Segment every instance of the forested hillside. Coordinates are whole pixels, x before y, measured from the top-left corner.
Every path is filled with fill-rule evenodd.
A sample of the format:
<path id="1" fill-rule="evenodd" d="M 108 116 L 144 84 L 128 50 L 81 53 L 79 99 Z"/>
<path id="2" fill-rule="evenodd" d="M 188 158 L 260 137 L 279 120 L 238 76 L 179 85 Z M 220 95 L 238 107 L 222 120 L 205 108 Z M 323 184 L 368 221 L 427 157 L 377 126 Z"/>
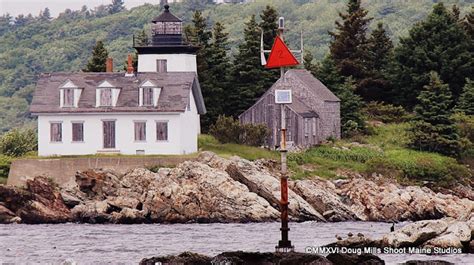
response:
<path id="1" fill-rule="evenodd" d="M 103 6 L 92 9 L 84 7 L 80 10 L 66 10 L 57 18 L 51 19 L 47 11 L 38 16 L 21 16 L 14 18 L 4 14 L 0 19 L 0 133 L 29 122 L 28 105 L 31 99 L 35 81 L 41 72 L 67 71 L 78 71 L 84 68 L 96 41 L 102 40 L 114 61 L 116 70 L 122 70 L 127 53 L 132 52 L 132 35 L 143 29 L 149 30 L 149 20 L 161 12 L 161 6 L 149 4 L 128 10 Z M 259 15 L 266 5 L 272 5 L 277 9 L 278 13 L 286 18 L 288 31 L 285 38 L 297 49 L 301 30 L 305 37 L 305 49 L 310 51 L 318 61 L 322 59 L 328 51 L 331 38 L 327 31 L 333 31 L 335 27 L 334 21 L 339 19 L 338 13 L 346 11 L 345 1 L 321 0 L 317 1 L 299 0 L 258 0 L 252 3 L 237 5 L 212 5 L 196 4 L 197 1 L 189 1 L 179 4 L 172 4 L 172 12 L 190 24 L 195 8 L 203 9 L 203 16 L 209 18 L 208 26 L 220 21 L 229 34 L 229 52 L 234 52 L 243 39 L 244 23 L 248 22 L 251 15 L 256 15 L 257 23 L 261 20 Z M 374 29 L 378 21 L 383 21 L 387 31 L 394 43 L 398 43 L 399 37 L 407 35 L 410 28 L 418 21 L 422 20 L 431 12 L 434 0 L 404 1 L 389 1 L 365 0 L 362 5 L 374 19 L 369 26 Z M 470 10 L 472 4 L 461 0 L 458 4 L 462 16 Z"/>

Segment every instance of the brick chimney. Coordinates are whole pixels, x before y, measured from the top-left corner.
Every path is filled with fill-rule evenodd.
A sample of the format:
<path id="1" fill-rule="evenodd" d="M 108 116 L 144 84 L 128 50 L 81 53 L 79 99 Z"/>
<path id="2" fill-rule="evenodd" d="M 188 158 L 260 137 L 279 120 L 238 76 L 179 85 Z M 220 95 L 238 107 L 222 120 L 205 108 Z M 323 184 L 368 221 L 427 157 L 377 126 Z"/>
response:
<path id="1" fill-rule="evenodd" d="M 113 59 L 109 57 L 109 58 L 106 59 L 106 72 L 113 72 Z"/>
<path id="2" fill-rule="evenodd" d="M 127 71 L 125 75 L 125 76 L 130 77 L 130 76 L 134 76 L 134 71 L 132 55 L 130 54 L 128 54 L 127 61 Z"/>

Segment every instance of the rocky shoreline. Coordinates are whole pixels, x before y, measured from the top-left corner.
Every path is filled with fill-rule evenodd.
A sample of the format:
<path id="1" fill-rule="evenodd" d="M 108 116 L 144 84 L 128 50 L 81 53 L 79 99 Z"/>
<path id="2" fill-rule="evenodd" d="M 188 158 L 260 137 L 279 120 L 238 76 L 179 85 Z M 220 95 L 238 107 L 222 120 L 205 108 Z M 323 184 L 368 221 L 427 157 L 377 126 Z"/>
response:
<path id="1" fill-rule="evenodd" d="M 160 168 L 157 173 L 144 169 L 135 169 L 125 174 L 121 175 L 109 170 L 90 170 L 76 173 L 77 186 L 70 188 L 59 188 L 46 177 L 38 177 L 28 180 L 25 189 L 0 185 L 0 223 L 51 223 L 74 222 L 97 223 L 175 223 L 198 222 L 202 223 L 217 222 L 258 222 L 275 221 L 279 219 L 279 205 L 280 187 L 277 164 L 271 161 L 259 160 L 252 162 L 236 157 L 225 159 L 210 152 L 203 152 L 196 161 L 186 161 L 173 168 Z M 365 179 L 360 176 L 349 176 L 345 179 L 330 181 L 315 177 L 309 180 L 289 181 L 289 213 L 292 221 L 398 221 L 449 218 L 468 221 L 472 216 L 474 205 L 472 188 L 464 189 L 464 199 L 452 194 L 436 193 L 427 187 L 403 186 L 377 179 Z"/>

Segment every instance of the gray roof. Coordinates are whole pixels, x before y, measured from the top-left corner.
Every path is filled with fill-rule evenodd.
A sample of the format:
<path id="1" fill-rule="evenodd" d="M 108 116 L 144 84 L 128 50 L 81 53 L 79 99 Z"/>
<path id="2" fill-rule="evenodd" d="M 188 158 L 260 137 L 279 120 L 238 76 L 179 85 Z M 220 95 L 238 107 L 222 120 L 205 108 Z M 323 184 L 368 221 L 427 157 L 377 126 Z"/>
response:
<path id="1" fill-rule="evenodd" d="M 315 96 L 324 101 L 334 101 L 338 102 L 341 100 L 336 96 L 320 81 L 315 77 L 308 71 L 304 69 L 291 69 L 286 72 L 285 75 L 297 77 L 300 80 L 306 85 L 309 90 L 313 92 Z"/>
<path id="2" fill-rule="evenodd" d="M 42 74 L 38 81 L 30 108 L 30 112 L 34 114 L 45 113 L 114 112 L 184 112 L 188 102 L 190 94 L 189 92 L 192 91 L 199 114 L 205 114 L 206 110 L 196 73 L 192 72 L 145 73 L 138 73 L 134 76 L 126 78 L 124 73 L 111 73 L 107 72 L 95 73 L 67 73 L 61 72 L 59 73 Z M 96 89 L 103 81 L 107 81 L 115 87 L 120 88 L 120 93 L 116 106 L 112 107 L 95 107 L 96 93 Z M 82 89 L 82 91 L 77 108 L 61 108 L 60 105 L 59 91 L 61 86 L 69 80 Z M 138 102 L 139 98 L 139 85 L 148 80 L 152 82 L 162 89 L 159 97 L 157 106 L 139 106 Z"/>

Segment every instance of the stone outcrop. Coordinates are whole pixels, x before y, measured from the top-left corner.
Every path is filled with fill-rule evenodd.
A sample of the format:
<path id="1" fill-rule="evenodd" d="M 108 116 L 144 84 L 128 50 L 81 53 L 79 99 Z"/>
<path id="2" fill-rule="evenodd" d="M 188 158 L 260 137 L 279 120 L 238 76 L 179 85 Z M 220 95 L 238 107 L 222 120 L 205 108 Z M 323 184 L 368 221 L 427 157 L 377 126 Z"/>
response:
<path id="1" fill-rule="evenodd" d="M 334 247 L 334 246 L 358 248 L 371 247 L 380 247 L 407 248 L 414 247 L 428 249 L 440 248 L 441 249 L 457 249 L 458 253 L 474 253 L 472 247 L 473 241 L 474 227 L 471 226 L 474 221 L 474 217 L 467 221 L 462 221 L 451 218 L 444 218 L 437 220 L 426 220 L 414 222 L 392 232 L 385 234 L 381 239 L 373 239 L 365 237 L 362 235 L 355 236 L 351 235 L 344 239 L 340 238 L 337 242 L 327 245 Z"/>
<path id="2" fill-rule="evenodd" d="M 10 223 L 13 222 L 19 222 L 32 224 L 41 223 L 63 223 L 71 220 L 71 214 L 69 208 L 65 205 L 59 190 L 46 177 L 37 177 L 32 180 L 28 180 L 26 189 L 21 189 L 4 185 L 0 185 L 0 222 Z"/>
<path id="3" fill-rule="evenodd" d="M 212 222 L 258 222 L 279 220 L 280 178 L 277 162 L 264 160 L 250 161 L 236 157 L 225 159 L 210 152 L 202 152 L 196 160 L 183 162 L 172 168 L 161 168 L 155 173 L 145 169 L 134 169 L 122 175 L 109 170 L 88 170 L 76 173 L 76 187 L 67 187 L 60 190 L 45 177 L 38 177 L 29 181 L 24 189 L 0 185 L 0 223 L 20 222 L 27 223 L 52 223 L 72 221 L 92 223 L 157 223 Z M 468 220 L 473 213 L 474 202 L 466 198 L 462 199 L 456 196 L 436 193 L 425 187 L 404 187 L 393 183 L 366 179 L 350 173 L 349 178 L 331 181 L 317 178 L 303 180 L 289 181 L 289 218 L 294 221 L 351 221 L 355 220 L 374 221 L 395 221 L 429 219 L 451 217 L 457 220 Z M 474 225 L 471 221 L 467 225 L 461 224 L 449 228 L 449 232 L 460 238 L 466 238 Z M 409 236 L 399 234 L 395 236 L 400 244 L 411 244 L 420 240 Z M 439 241 L 434 240 L 428 244 L 439 245 Z M 440 240 L 450 240 L 453 236 L 446 236 Z M 439 235 L 432 235 L 430 240 Z"/>

